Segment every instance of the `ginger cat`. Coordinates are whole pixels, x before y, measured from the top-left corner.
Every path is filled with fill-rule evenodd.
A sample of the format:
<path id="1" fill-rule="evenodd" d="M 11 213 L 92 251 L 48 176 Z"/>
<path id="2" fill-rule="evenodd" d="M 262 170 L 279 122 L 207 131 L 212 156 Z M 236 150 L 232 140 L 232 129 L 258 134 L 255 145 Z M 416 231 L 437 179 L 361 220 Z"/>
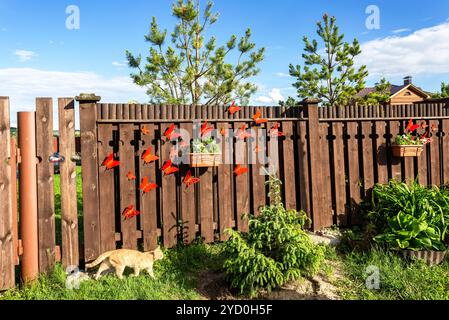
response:
<path id="1" fill-rule="evenodd" d="M 101 263 L 101 264 L 94 278 L 97 280 L 101 277 L 101 273 L 114 267 L 116 275 L 119 279 L 123 279 L 123 273 L 126 267 L 134 268 L 134 273 L 132 276 L 136 277 L 139 276 L 141 270 L 146 270 L 152 278 L 154 278 L 153 265 L 155 261 L 163 259 L 164 256 L 160 246 L 153 251 L 143 253 L 135 250 L 121 249 L 107 252 L 101 255 L 93 262 L 86 265 L 86 270 L 94 267 Z"/>

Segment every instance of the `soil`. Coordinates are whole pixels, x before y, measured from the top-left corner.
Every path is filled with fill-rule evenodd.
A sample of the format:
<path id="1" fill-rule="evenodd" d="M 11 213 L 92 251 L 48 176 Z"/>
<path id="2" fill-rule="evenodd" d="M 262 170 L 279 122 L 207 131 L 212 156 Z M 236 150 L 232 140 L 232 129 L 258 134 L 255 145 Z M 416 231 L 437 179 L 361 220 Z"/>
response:
<path id="1" fill-rule="evenodd" d="M 281 288 L 270 292 L 262 291 L 257 298 L 261 300 L 340 300 L 337 288 L 334 284 L 336 280 L 341 279 L 340 265 L 332 261 L 326 262 L 331 265 L 333 269 L 332 275 L 329 276 L 322 272 L 311 278 L 303 278 L 285 285 Z M 237 300 L 245 298 L 241 296 L 235 291 L 230 289 L 229 285 L 225 278 L 224 274 L 219 272 L 205 271 L 198 277 L 198 291 L 205 300 Z"/>

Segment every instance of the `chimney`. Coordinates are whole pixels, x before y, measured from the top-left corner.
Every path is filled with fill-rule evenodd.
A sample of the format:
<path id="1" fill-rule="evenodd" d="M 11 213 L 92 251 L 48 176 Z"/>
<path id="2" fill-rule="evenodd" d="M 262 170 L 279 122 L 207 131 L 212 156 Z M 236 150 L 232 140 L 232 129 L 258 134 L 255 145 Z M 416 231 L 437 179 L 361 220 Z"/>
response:
<path id="1" fill-rule="evenodd" d="M 402 80 L 404 80 L 404 84 L 405 86 L 411 84 L 412 84 L 412 78 L 413 80 L 412 76 L 407 76 Z"/>

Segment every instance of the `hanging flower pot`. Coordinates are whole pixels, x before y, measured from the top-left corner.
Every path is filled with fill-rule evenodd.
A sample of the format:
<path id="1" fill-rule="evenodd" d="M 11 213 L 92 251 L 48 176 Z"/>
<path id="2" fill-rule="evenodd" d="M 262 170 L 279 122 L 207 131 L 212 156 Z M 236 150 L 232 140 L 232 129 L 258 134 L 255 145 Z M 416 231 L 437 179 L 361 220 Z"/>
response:
<path id="1" fill-rule="evenodd" d="M 394 157 L 419 157 L 423 151 L 425 145 L 431 142 L 431 138 L 428 138 L 430 132 L 427 130 L 427 126 L 424 121 L 421 125 L 413 123 L 413 119 L 410 120 L 404 134 L 398 135 L 392 145 L 392 153 Z"/>
<path id="2" fill-rule="evenodd" d="M 189 154 L 190 158 L 190 166 L 195 168 L 196 167 L 217 167 L 221 165 L 222 159 L 222 154 L 220 153 L 191 153 Z"/>
<path id="3" fill-rule="evenodd" d="M 195 168 L 202 167 L 218 167 L 222 162 L 222 154 L 219 146 L 213 138 L 209 138 L 204 140 L 194 140 L 191 146 L 191 153 L 189 154 L 190 160 L 190 166 Z"/>
<path id="4" fill-rule="evenodd" d="M 419 157 L 423 151 L 423 145 L 399 145 L 396 144 L 392 145 L 392 152 L 394 157 Z"/>

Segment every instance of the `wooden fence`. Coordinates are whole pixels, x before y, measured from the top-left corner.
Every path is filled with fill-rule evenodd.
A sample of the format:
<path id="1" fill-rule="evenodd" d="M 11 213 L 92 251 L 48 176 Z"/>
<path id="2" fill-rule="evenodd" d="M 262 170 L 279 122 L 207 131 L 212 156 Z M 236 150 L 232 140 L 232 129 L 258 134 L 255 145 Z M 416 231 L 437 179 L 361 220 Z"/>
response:
<path id="1" fill-rule="evenodd" d="M 402 180 L 415 179 L 426 185 L 439 185 L 449 181 L 449 100 L 434 100 L 413 105 L 373 107 L 353 106 L 341 108 L 323 108 L 314 100 L 305 100 L 300 107 L 242 107 L 241 112 L 231 115 L 221 106 L 101 104 L 99 96 L 79 97 L 82 159 L 83 208 L 77 208 L 76 189 L 75 132 L 74 98 L 58 99 L 59 127 L 59 152 L 66 160 L 60 163 L 61 224 L 55 219 L 54 172 L 48 158 L 55 151 L 52 142 L 53 130 L 53 101 L 42 97 L 36 100 L 37 192 L 38 198 L 39 272 L 47 272 L 59 259 L 65 267 L 79 265 L 80 261 L 90 261 L 105 251 L 119 247 L 152 250 L 159 242 L 167 247 L 201 238 L 208 242 L 226 239 L 225 228 L 248 231 L 247 222 L 242 213 L 258 213 L 259 207 L 268 204 L 266 178 L 260 170 L 267 167 L 267 158 L 279 163 L 277 174 L 283 183 L 283 195 L 286 207 L 306 211 L 313 221 L 311 227 L 315 230 L 333 225 L 350 226 L 359 223 L 358 207 L 374 183 L 384 183 L 393 178 Z M 0 149 L 8 152 L 0 152 L 0 213 L 0 290 L 15 286 L 14 265 L 18 264 L 22 249 L 17 230 L 16 164 L 20 162 L 20 149 L 15 157 L 15 143 L 9 140 L 9 99 L 0 97 Z M 222 149 L 224 164 L 216 168 L 191 169 L 181 164 L 179 173 L 164 177 L 160 169 L 163 163 L 171 157 L 173 144 L 162 136 L 171 123 L 192 135 L 205 120 L 220 133 L 246 126 L 254 130 L 254 136 L 242 142 L 217 133 L 216 138 Z M 399 159 L 392 156 L 390 147 L 394 136 L 402 131 L 411 117 L 436 128 L 431 141 L 420 157 Z M 189 169 L 202 180 L 194 187 L 186 188 L 181 181 Z M 160 159 L 148 165 L 142 164 L 141 155 L 149 146 Z M 101 163 L 111 152 L 121 164 L 113 170 L 105 170 Z M 144 176 L 159 187 L 145 195 L 140 192 L 139 184 Z M 131 204 L 142 214 L 126 221 L 121 214 Z M 277 122 L 285 136 L 276 140 L 267 133 Z M 269 122 L 255 127 L 252 118 L 258 109 Z M 236 176 L 233 171 L 237 162 L 248 168 L 247 174 Z M 56 228 L 60 228 L 61 240 L 56 240 Z M 136 176 L 135 180 L 127 179 L 128 171 Z M 78 210 L 83 212 L 82 220 L 78 215 Z M 82 233 L 77 223 L 83 223 Z"/>

